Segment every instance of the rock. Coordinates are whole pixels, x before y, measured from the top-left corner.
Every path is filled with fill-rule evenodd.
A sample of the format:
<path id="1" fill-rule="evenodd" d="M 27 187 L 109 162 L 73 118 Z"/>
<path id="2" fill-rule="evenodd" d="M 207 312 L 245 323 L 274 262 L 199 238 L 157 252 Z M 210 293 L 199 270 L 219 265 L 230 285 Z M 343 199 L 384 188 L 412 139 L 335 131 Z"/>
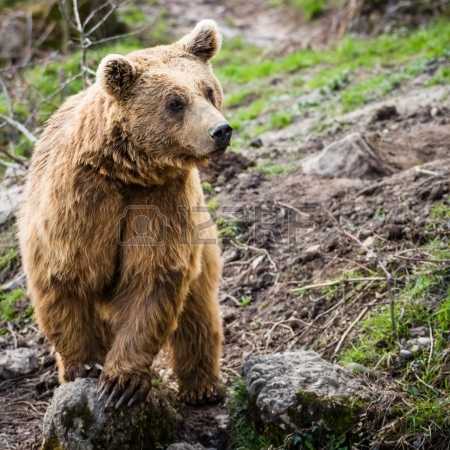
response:
<path id="1" fill-rule="evenodd" d="M 34 350 L 27 348 L 20 347 L 12 350 L 11 349 L 3 351 L 0 355 L 0 379 L 12 378 L 18 376 L 26 375 L 36 370 L 39 366 L 38 358 L 36 353 Z"/>
<path id="2" fill-rule="evenodd" d="M 423 326 L 418 326 L 420 327 L 411 328 L 410 331 L 410 335 L 413 337 L 422 337 L 427 335 L 428 333 L 428 332 L 427 328 Z"/>
<path id="3" fill-rule="evenodd" d="M 19 185 L 14 185 L 7 187 L 2 183 L 0 186 L 0 225 L 6 222 L 13 216 L 17 209 L 20 203 L 21 198 L 23 191 L 23 186 Z"/>
<path id="4" fill-rule="evenodd" d="M 34 350 L 27 348 L 19 348 L 11 350 L 4 350 L 0 355 L 0 379 L 13 378 L 19 376 L 26 375 L 38 369 L 39 363 L 37 355 Z"/>
<path id="5" fill-rule="evenodd" d="M 316 352 L 300 350 L 294 352 L 278 353 L 262 356 L 249 357 L 243 366 L 243 374 L 248 392 L 250 408 L 257 426 L 262 429 L 280 429 L 287 432 L 315 429 L 325 438 L 326 432 L 332 430 L 336 435 L 349 432 L 358 421 L 364 405 L 369 398 L 368 391 L 362 382 L 358 380 L 348 371 L 323 359 Z"/>
<path id="6" fill-rule="evenodd" d="M 384 105 L 375 111 L 375 112 L 372 117 L 371 122 L 383 121 L 390 120 L 399 116 L 397 109 L 394 105 Z"/>
<path id="7" fill-rule="evenodd" d="M 296 258 L 297 262 L 308 262 L 315 259 L 321 255 L 321 246 L 320 244 L 316 244 L 308 247 Z"/>
<path id="8" fill-rule="evenodd" d="M 184 442 L 182 443 L 177 443 L 173 444 L 168 447 L 167 446 L 167 450 L 205 450 L 205 446 L 204 448 L 201 444 L 189 444 Z"/>
<path id="9" fill-rule="evenodd" d="M 428 337 L 419 337 L 417 338 L 409 339 L 406 343 L 405 347 L 410 351 L 415 354 L 421 351 L 429 349 L 431 345 L 431 339 Z"/>
<path id="10" fill-rule="evenodd" d="M 357 375 L 363 374 L 368 375 L 373 374 L 371 370 L 365 366 L 361 364 L 353 362 L 352 362 L 345 364 L 344 368 L 355 374 L 359 374 Z"/>
<path id="11" fill-rule="evenodd" d="M 388 175 L 392 172 L 383 162 L 376 151 L 360 133 L 352 133 L 344 138 L 327 146 L 319 153 L 306 158 L 301 163 L 302 168 L 304 173 L 323 176 L 353 178 L 375 178 Z"/>
<path id="12" fill-rule="evenodd" d="M 263 146 L 263 142 L 261 138 L 255 138 L 250 142 L 250 146 L 256 148 L 261 148 Z"/>
<path id="13" fill-rule="evenodd" d="M 412 360 L 414 357 L 413 353 L 410 351 L 405 349 L 401 349 L 399 353 L 400 358 L 406 361 Z"/>
<path id="14" fill-rule="evenodd" d="M 43 444 L 40 450 L 131 450 L 161 448 L 173 441 L 177 420 L 176 413 L 172 406 L 169 398 L 156 388 L 147 402 L 136 405 L 130 408 L 104 409 L 104 399 L 98 400 L 96 388 L 96 380 L 87 378 L 64 384 L 57 388 L 51 403 L 44 417 L 43 432 Z"/>

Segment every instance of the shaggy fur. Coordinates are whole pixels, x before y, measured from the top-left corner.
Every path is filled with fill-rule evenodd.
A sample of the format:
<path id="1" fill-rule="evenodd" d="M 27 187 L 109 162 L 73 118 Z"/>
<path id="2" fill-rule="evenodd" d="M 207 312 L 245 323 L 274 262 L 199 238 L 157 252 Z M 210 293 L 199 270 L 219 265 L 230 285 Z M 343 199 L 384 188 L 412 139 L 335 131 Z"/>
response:
<path id="1" fill-rule="evenodd" d="M 221 112 L 223 96 L 221 88 L 210 67 L 209 60 L 220 48 L 220 36 L 213 21 L 203 21 L 188 35 L 174 44 L 134 52 L 126 56 L 108 55 L 100 64 L 95 85 L 68 99 L 50 120 L 34 152 L 28 177 L 24 204 L 20 211 L 19 232 L 24 266 L 38 324 L 58 353 L 60 382 L 84 375 L 86 366 L 98 363 L 103 365 L 103 382 L 136 389 L 149 388 L 152 362 L 165 343 L 170 343 L 173 350 L 175 370 L 184 396 L 191 401 L 207 400 L 217 395 L 222 339 L 222 329 L 217 297 L 221 268 L 221 261 L 215 229 L 206 210 L 197 167 L 216 151 L 208 130 L 224 120 Z"/>

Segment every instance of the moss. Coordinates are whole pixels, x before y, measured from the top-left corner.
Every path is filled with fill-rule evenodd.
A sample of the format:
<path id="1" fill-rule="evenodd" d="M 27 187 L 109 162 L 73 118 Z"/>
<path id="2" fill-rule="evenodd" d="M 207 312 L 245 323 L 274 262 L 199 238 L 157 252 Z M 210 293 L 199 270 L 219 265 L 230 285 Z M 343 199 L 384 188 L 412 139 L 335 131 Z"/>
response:
<path id="1" fill-rule="evenodd" d="M 297 393 L 298 405 L 300 406 L 294 411 L 290 411 L 290 417 L 297 426 L 302 429 L 308 429 L 321 427 L 321 434 L 331 433 L 335 435 L 346 435 L 358 421 L 360 415 L 364 409 L 364 402 L 357 398 L 352 397 L 334 398 L 320 397 L 313 393 L 303 391 Z"/>

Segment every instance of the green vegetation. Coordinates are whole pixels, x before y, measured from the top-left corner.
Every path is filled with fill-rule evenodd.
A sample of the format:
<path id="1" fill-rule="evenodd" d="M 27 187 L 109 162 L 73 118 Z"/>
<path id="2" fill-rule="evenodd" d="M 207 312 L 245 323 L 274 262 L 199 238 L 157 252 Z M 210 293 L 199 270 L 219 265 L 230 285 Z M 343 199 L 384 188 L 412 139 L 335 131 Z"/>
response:
<path id="1" fill-rule="evenodd" d="M 202 181 L 202 187 L 204 192 L 208 194 L 212 194 L 214 192 L 213 187 L 208 181 L 204 181 L 203 183 Z"/>
<path id="2" fill-rule="evenodd" d="M 217 197 L 213 197 L 208 200 L 207 205 L 208 210 L 212 213 L 216 211 L 219 207 L 220 206 Z"/>
<path id="3" fill-rule="evenodd" d="M 268 449 L 271 443 L 257 432 L 254 427 L 248 416 L 249 410 L 249 400 L 247 390 L 244 382 L 242 379 L 238 379 L 234 384 L 229 405 L 231 420 L 232 424 L 231 429 L 232 448 L 238 450 L 261 450 Z"/>
<path id="4" fill-rule="evenodd" d="M 13 247 L 6 249 L 0 256 L 0 272 L 2 272 L 10 270 L 15 262 L 17 261 L 18 254 L 17 253 L 17 249 Z"/>
<path id="5" fill-rule="evenodd" d="M 447 242 L 433 241 L 426 246 L 424 250 L 430 257 L 431 262 L 424 262 L 411 274 L 408 282 L 395 296 L 392 306 L 385 305 L 376 310 L 359 325 L 356 341 L 349 346 L 340 357 L 342 363 L 355 362 L 371 367 L 388 370 L 392 367 L 398 367 L 402 360 L 399 356 L 400 349 L 411 336 L 411 329 L 421 327 L 425 330 L 430 343 L 426 348 L 416 349 L 413 359 L 402 361 L 400 378 L 397 382 L 406 397 L 405 405 L 400 405 L 400 414 L 404 415 L 403 426 L 407 433 L 424 433 L 431 439 L 450 433 L 450 422 L 448 414 L 450 387 L 447 377 L 443 376 L 447 362 L 446 352 L 450 327 L 450 265 L 435 261 L 450 261 L 450 250 Z M 441 218 L 449 214 L 450 208 L 440 205 L 434 209 L 434 214 Z"/>
<path id="6" fill-rule="evenodd" d="M 408 33 L 387 34 L 372 38 L 345 37 L 333 48 L 325 50 L 300 50 L 279 58 L 268 58 L 259 50 L 239 40 L 224 44 L 224 54 L 215 60 L 215 67 L 226 91 L 225 105 L 232 110 L 229 114 L 232 125 L 236 132 L 232 146 L 235 150 L 246 146 L 251 139 L 269 130 L 279 129 L 291 124 L 296 116 L 315 110 L 329 119 L 343 112 L 349 112 L 369 102 L 382 98 L 412 79 L 429 71 L 430 62 L 447 55 L 450 38 L 450 21 L 441 21 Z M 438 69 L 424 84 L 448 84 L 450 71 L 447 66 Z M 312 126 L 311 132 L 322 133 L 333 122 L 319 119 Z M 284 99 L 299 97 L 298 109 L 286 110 Z M 318 91 L 318 95 L 309 96 L 310 91 Z"/>
<path id="7" fill-rule="evenodd" d="M 252 302 L 252 297 L 250 296 L 242 296 L 239 301 L 240 306 L 243 307 L 249 306 Z"/>
<path id="8" fill-rule="evenodd" d="M 24 298 L 25 294 L 22 289 L 16 289 L 12 291 L 7 293 L 0 293 L 0 321 L 10 321 L 16 319 L 21 315 L 27 317 L 31 316 L 32 312 L 32 308 L 28 307 L 25 311 L 25 313 L 21 313 L 17 308 L 17 303 Z"/>
<path id="9" fill-rule="evenodd" d="M 281 129 L 286 127 L 293 123 L 294 119 L 294 114 L 290 112 L 279 111 L 271 115 L 270 120 L 270 128 L 273 129 Z"/>
<path id="10" fill-rule="evenodd" d="M 311 20 L 316 18 L 323 13 L 330 2 L 329 0 L 271 0 L 272 5 L 277 6 L 284 4 L 291 7 L 296 9 L 302 13 L 306 20 Z"/>
<path id="11" fill-rule="evenodd" d="M 230 219 L 219 217 L 215 220 L 218 228 L 219 233 L 219 237 L 224 238 L 234 239 L 238 234 L 240 229 L 240 225 L 238 221 L 234 219 Z"/>
<path id="12" fill-rule="evenodd" d="M 366 39 L 350 37 L 346 37 L 337 45 L 335 49 L 319 51 L 306 49 L 292 53 L 284 57 L 276 59 L 264 59 L 263 61 L 248 63 L 249 59 L 243 64 L 243 59 L 239 57 L 220 67 L 218 74 L 225 80 L 231 80 L 238 83 L 247 83 L 251 81 L 279 74 L 292 72 L 322 64 L 327 64 L 331 66 L 346 65 L 348 69 L 367 68 L 378 66 L 389 66 L 406 62 L 410 59 L 421 57 L 429 59 L 446 55 L 450 38 L 450 26 L 448 22 L 442 21 L 428 27 L 420 29 L 406 35 L 401 35 L 393 33 L 382 35 L 373 39 Z"/>
<path id="13" fill-rule="evenodd" d="M 293 170 L 295 168 L 291 165 L 273 163 L 269 161 L 257 165 L 255 169 L 263 174 L 268 176 L 272 176 L 284 174 L 289 172 Z"/>

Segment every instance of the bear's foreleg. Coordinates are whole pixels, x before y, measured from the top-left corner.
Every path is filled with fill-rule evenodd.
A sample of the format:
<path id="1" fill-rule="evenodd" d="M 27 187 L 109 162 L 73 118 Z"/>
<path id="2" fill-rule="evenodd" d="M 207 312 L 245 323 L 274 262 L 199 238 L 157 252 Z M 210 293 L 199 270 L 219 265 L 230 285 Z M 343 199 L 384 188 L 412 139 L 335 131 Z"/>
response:
<path id="1" fill-rule="evenodd" d="M 216 247 L 205 246 L 204 253 L 203 270 L 198 279 L 193 282 L 179 321 L 178 327 L 171 339 L 174 362 L 174 369 L 179 380 L 180 396 L 186 402 L 192 404 L 215 403 L 223 397 L 223 388 L 220 382 L 220 360 L 222 352 L 223 333 L 218 300 L 218 291 L 221 268 L 220 257 Z"/>
<path id="2" fill-rule="evenodd" d="M 74 378 L 92 375 L 97 363 L 102 364 L 106 352 L 102 340 L 100 331 L 96 327 L 94 302 L 86 297 L 74 295 L 62 288 L 61 290 L 50 290 L 44 293 L 40 293 L 34 303 L 36 319 L 41 329 L 47 337 L 50 343 L 54 346 L 57 353 L 57 358 L 59 374 L 60 383 L 76 380 Z"/>
<path id="3" fill-rule="evenodd" d="M 144 296 L 145 288 L 135 286 L 134 292 L 125 291 L 111 301 L 113 312 L 113 328 L 115 332 L 115 338 L 111 349 L 107 355 L 99 389 L 101 398 L 106 398 L 106 406 L 113 403 L 118 407 L 122 405 L 130 405 L 136 401 L 145 399 L 151 387 L 151 367 L 154 359 L 176 327 L 177 322 L 187 291 L 187 285 L 181 272 L 172 272 L 154 282 L 152 288 L 148 294 Z"/>

